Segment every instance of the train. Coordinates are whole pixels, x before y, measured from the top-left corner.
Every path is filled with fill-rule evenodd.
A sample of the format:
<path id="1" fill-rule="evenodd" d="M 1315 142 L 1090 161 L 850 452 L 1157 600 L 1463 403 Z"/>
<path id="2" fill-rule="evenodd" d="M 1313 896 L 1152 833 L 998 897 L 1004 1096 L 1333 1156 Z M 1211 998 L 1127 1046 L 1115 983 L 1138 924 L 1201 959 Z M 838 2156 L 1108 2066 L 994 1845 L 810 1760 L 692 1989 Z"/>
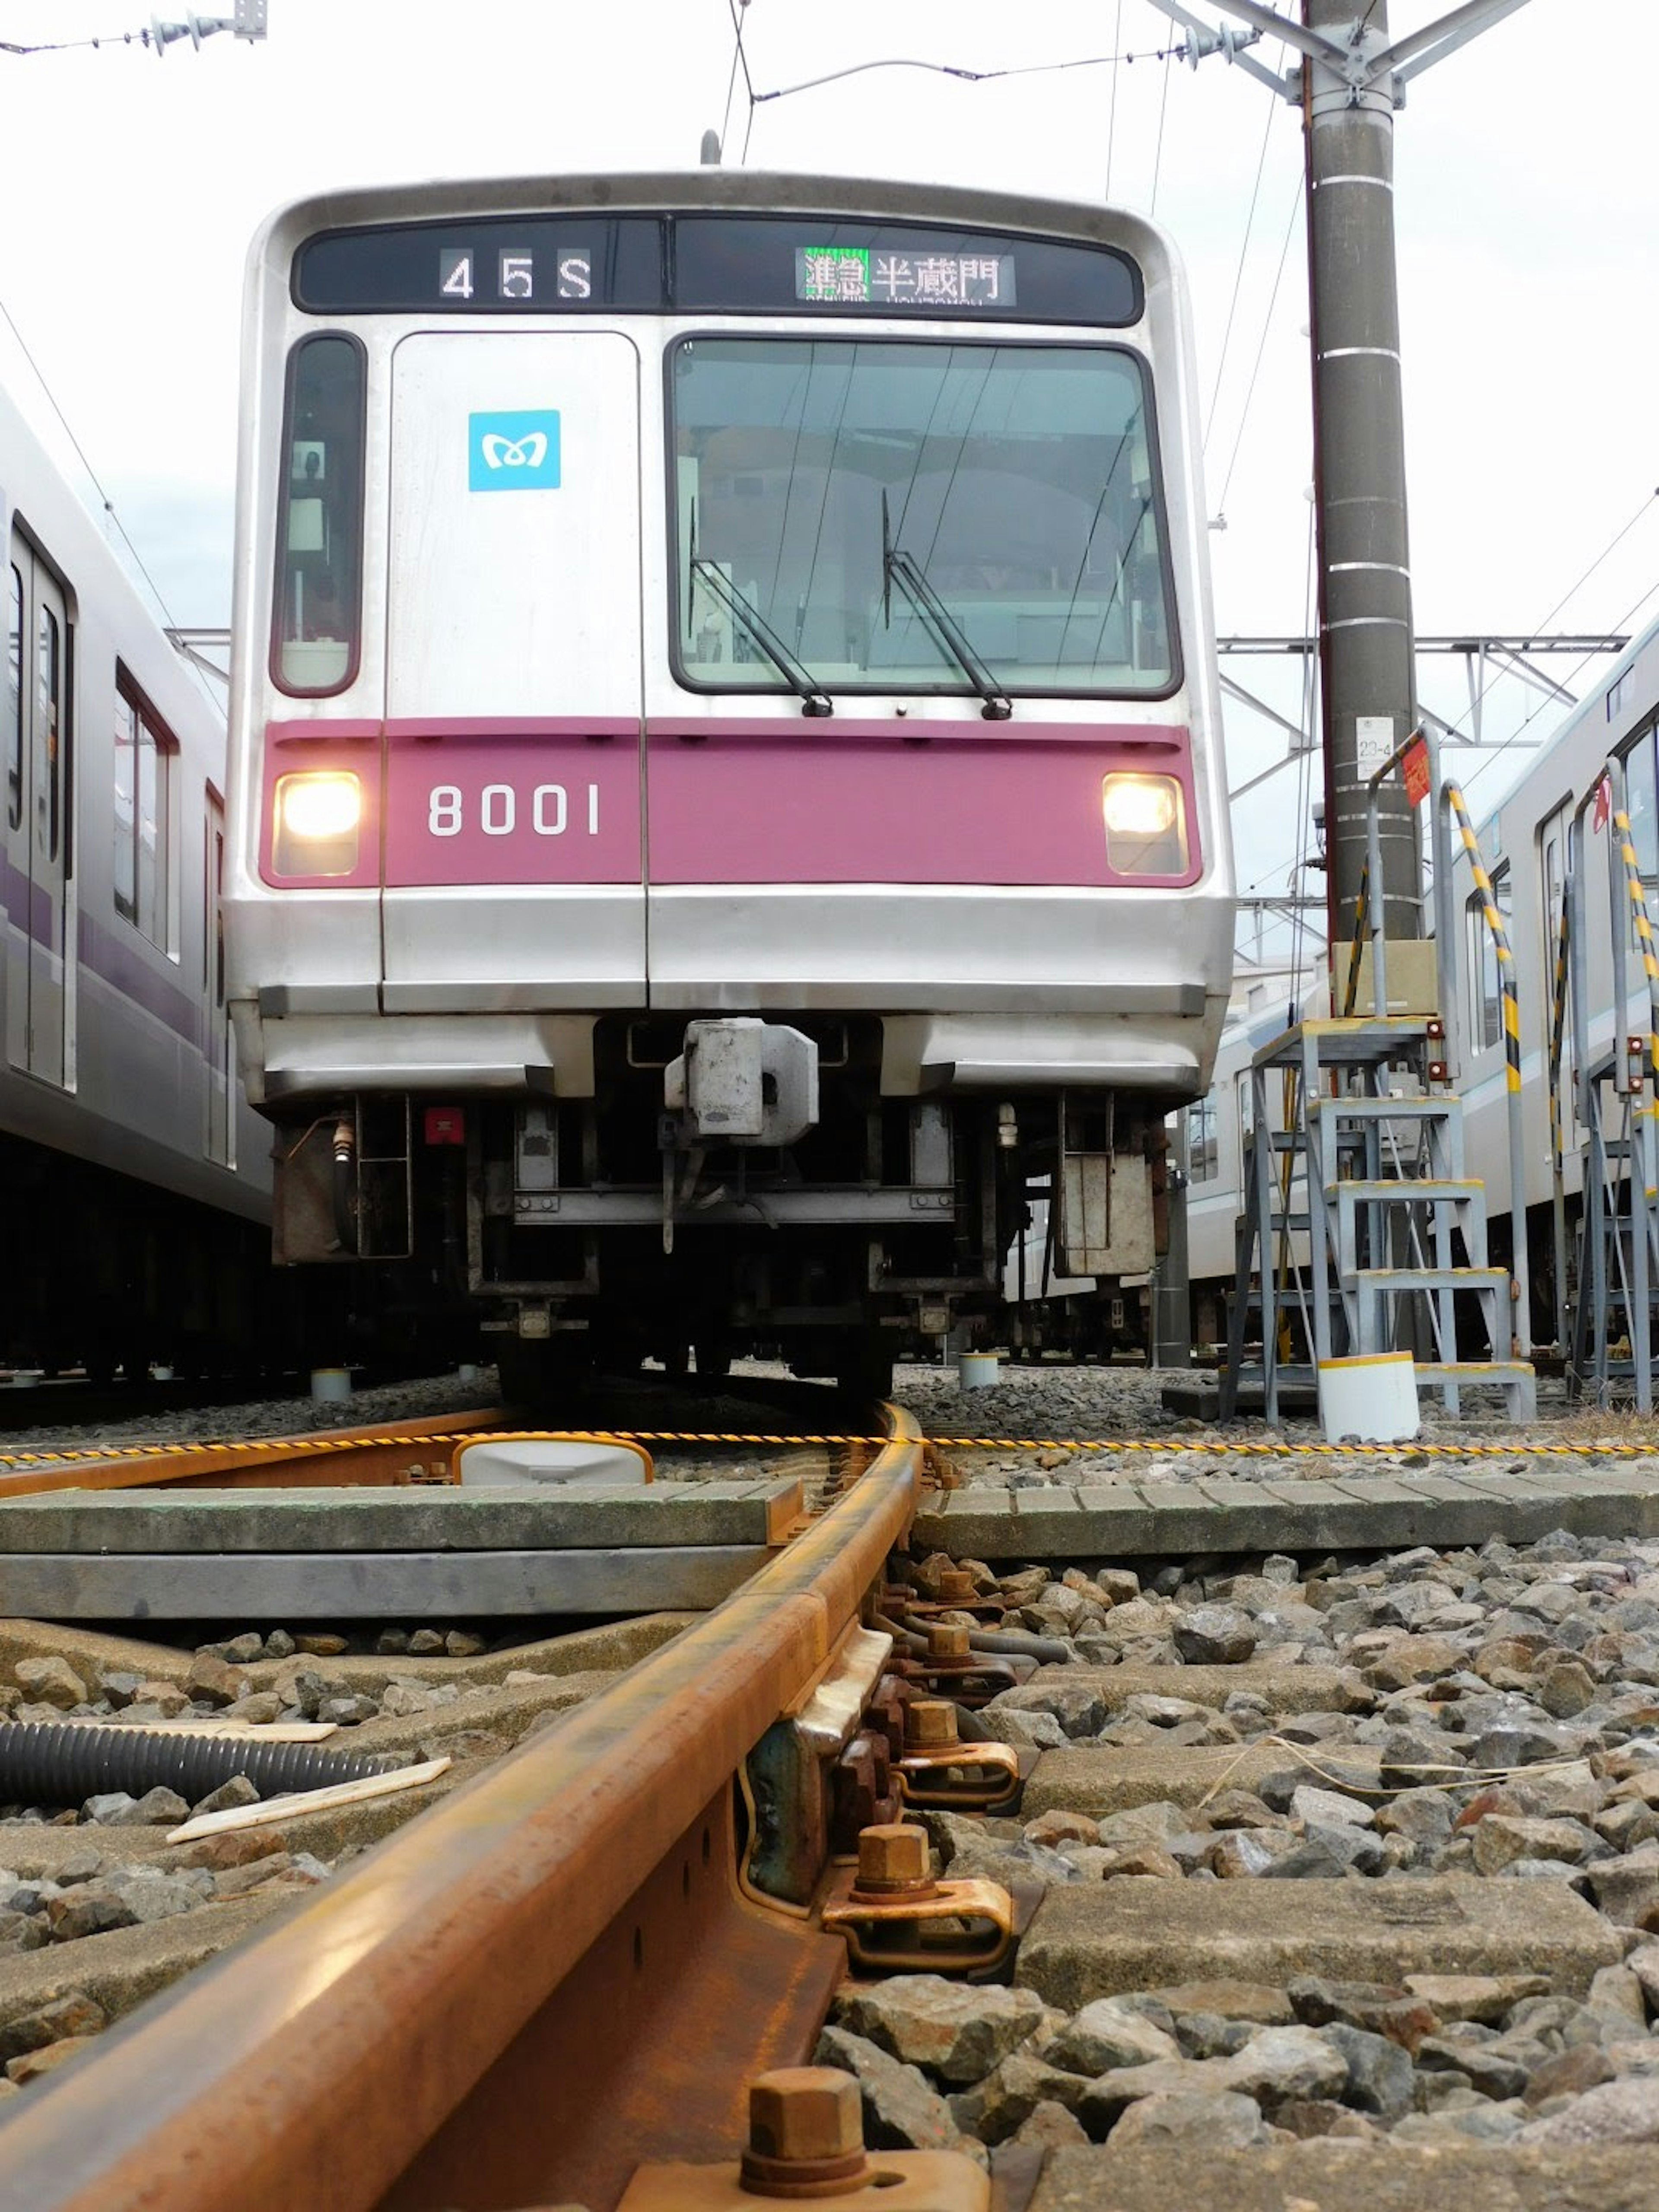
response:
<path id="1" fill-rule="evenodd" d="M 1152 1265 L 1164 1215 L 1165 1116 L 1206 1085 L 1231 986 L 1233 891 L 1188 294 L 1170 240 L 1136 214 L 988 191 L 711 169 L 353 189 L 278 210 L 252 243 L 246 286 L 225 897 L 229 1005 L 250 1100 L 274 1127 L 276 1255 L 319 1267 L 369 1256 L 476 1319 L 516 1395 L 605 1363 L 648 1358 L 715 1375 L 752 1350 L 861 1390 L 882 1387 L 895 1353 L 1005 1324 L 1004 1259 L 1043 1202 L 1060 1273 L 1108 1284 Z"/>
<path id="2" fill-rule="evenodd" d="M 0 531 L 8 544 L 3 804 L 0 815 L 0 1205 L 7 1226 L 5 1267 L 0 1271 L 0 1363 L 143 1380 L 153 1361 L 179 1367 L 260 1357 L 269 1346 L 269 1134 L 249 1110 L 236 1077 L 218 902 L 226 852 L 224 713 L 148 610 L 113 551 L 14 397 L 0 387 Z"/>
<path id="3" fill-rule="evenodd" d="M 1511 1180 L 1507 1075 L 1498 957 L 1467 850 L 1455 840 L 1449 902 L 1457 942 L 1440 967 L 1455 997 L 1447 1013 L 1455 1091 L 1462 1097 L 1466 1170 L 1483 1181 L 1493 1258 L 1510 1266 L 1525 1240 L 1532 1341 L 1567 1352 L 1565 1328 L 1577 1298 L 1586 1133 L 1576 1070 L 1654 1030 L 1640 943 L 1614 813 L 1624 810 L 1649 915 L 1659 913 L 1659 621 L 1633 638 L 1534 750 L 1499 803 L 1476 813 L 1474 777 L 1467 795 L 1483 865 L 1511 947 L 1519 1000 L 1522 1152 L 1519 1179 Z M 1186 1109 L 1189 1247 L 1196 1342 L 1214 1346 L 1224 1343 L 1254 1053 L 1302 1012 L 1329 1011 L 1323 978 L 1294 1004 L 1255 1008 L 1224 1034 L 1208 1091 Z M 1578 817 L 1580 1010 L 1576 1024 L 1557 957 Z M 1559 1229 L 1552 1094 L 1560 1145 Z M 1519 1236 L 1512 1188 L 1522 1193 Z"/>

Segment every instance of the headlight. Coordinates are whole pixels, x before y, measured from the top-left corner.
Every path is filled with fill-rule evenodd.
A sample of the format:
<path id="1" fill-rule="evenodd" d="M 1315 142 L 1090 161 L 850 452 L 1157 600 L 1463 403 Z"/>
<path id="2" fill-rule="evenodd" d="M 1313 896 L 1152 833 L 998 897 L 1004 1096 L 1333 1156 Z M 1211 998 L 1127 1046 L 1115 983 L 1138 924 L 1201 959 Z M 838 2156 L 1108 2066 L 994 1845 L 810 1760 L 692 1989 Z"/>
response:
<path id="1" fill-rule="evenodd" d="M 1182 788 L 1177 781 L 1170 776 L 1123 772 L 1109 774 L 1103 781 L 1102 804 L 1109 864 L 1115 875 L 1175 877 L 1185 874 L 1188 865 Z"/>
<path id="2" fill-rule="evenodd" d="M 277 874 L 295 876 L 342 876 L 354 872 L 358 862 L 360 828 L 363 806 L 362 782 L 356 775 L 342 771 L 311 771 L 283 775 L 277 780 L 274 799 L 273 865 Z"/>

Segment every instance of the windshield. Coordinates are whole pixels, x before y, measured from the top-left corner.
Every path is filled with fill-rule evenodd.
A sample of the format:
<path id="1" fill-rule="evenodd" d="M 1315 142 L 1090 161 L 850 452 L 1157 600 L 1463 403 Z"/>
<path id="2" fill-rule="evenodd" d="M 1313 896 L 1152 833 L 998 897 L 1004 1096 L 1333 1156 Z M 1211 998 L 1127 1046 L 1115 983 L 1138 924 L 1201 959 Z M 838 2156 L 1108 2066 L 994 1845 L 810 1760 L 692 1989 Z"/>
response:
<path id="1" fill-rule="evenodd" d="M 891 555 L 905 556 L 999 685 L 1014 691 L 1146 696 L 1171 689 L 1176 671 L 1143 364 L 1113 348 L 718 337 L 685 339 L 673 349 L 672 389 L 678 552 L 676 666 L 696 687 L 781 689 L 779 669 L 708 580 L 714 566 L 827 690 L 972 691 L 975 688 L 913 592 L 894 588 Z"/>

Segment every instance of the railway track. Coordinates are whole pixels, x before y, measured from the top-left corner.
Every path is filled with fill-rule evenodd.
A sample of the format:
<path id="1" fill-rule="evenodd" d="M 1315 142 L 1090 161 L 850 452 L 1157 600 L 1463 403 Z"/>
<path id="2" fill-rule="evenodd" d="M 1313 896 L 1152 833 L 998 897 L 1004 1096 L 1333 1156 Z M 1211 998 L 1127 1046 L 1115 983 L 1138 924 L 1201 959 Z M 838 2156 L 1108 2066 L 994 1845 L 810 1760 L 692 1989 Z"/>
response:
<path id="1" fill-rule="evenodd" d="M 0 2206 L 64 2212 L 119 2206 L 659 2207 L 742 2203 L 841 2161 L 841 2201 L 940 2208 L 1029 2202 L 1037 2209 L 1442 2204 L 1645 2206 L 1659 2109 L 1659 1547 L 1592 1541 L 1226 1559 L 957 1566 L 923 1559 L 883 1593 L 889 1554 L 928 1504 L 915 1425 L 905 1422 L 864 1474 L 733 1596 L 171 1994 L 108 2031 L 64 2074 L 30 2088 L 0 2128 Z M 749 2083 L 817 2053 L 855 2082 L 881 2189 L 860 2173 L 846 2097 L 818 2078 L 763 2088 L 746 2194 L 737 2185 Z M 824 1864 L 865 1827 L 858 1871 Z M 907 2176 L 900 2143 L 940 2154 Z M 1012 1629 L 1006 1653 L 966 1639 Z"/>

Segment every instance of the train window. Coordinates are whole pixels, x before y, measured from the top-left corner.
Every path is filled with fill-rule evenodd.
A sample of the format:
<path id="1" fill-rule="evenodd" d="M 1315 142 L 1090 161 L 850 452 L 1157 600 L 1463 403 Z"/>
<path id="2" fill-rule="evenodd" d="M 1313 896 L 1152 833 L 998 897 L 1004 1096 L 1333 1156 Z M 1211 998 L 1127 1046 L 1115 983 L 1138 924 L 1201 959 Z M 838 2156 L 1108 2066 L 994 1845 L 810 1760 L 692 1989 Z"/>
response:
<path id="1" fill-rule="evenodd" d="M 342 691 L 355 678 L 359 653 L 364 424 L 364 356 L 356 341 L 344 336 L 325 335 L 302 339 L 292 355 L 282 453 L 282 504 L 272 672 L 278 686 L 293 695 L 314 696 Z"/>
<path id="2" fill-rule="evenodd" d="M 1218 1126 L 1218 1100 L 1213 1091 L 1187 1107 L 1188 1180 L 1195 1185 L 1213 1181 L 1219 1173 Z"/>
<path id="3" fill-rule="evenodd" d="M 57 616 L 50 607 L 39 607 L 36 630 L 36 685 L 35 739 L 37 750 L 34 790 L 44 806 L 44 856 L 56 861 L 60 849 L 62 830 L 62 779 L 59 735 L 63 672 L 62 637 Z"/>
<path id="4" fill-rule="evenodd" d="M 1650 726 L 1624 754 L 1626 804 L 1641 877 L 1650 886 L 1659 880 L 1659 805 L 1656 799 L 1656 750 L 1654 730 Z"/>
<path id="5" fill-rule="evenodd" d="M 1468 898 L 1466 910 L 1471 1033 L 1476 1049 L 1485 1049 L 1499 1043 L 1503 1034 L 1499 964 L 1495 940 L 1486 916 L 1486 900 L 1478 890 Z M 1492 900 L 1510 936 L 1513 907 L 1512 879 L 1507 862 L 1492 872 Z"/>
<path id="6" fill-rule="evenodd" d="M 958 693 L 981 688 L 969 660 L 1011 691 L 1165 696 L 1179 678 L 1149 391 L 1141 361 L 1121 347 L 721 337 L 688 338 L 672 349 L 671 389 L 678 537 L 677 672 L 691 688 L 725 690 L 783 689 L 779 644 L 826 690 Z"/>
<path id="7" fill-rule="evenodd" d="M 15 830 L 21 824 L 23 804 L 23 717 L 24 700 L 23 665 L 25 623 L 23 578 L 18 566 L 10 567 L 7 660 L 6 763 L 8 826 Z"/>
<path id="8" fill-rule="evenodd" d="M 114 739 L 113 887 L 115 908 L 160 949 L 168 950 L 172 762 L 177 750 L 176 740 L 139 694 L 125 671 L 118 666 Z"/>

